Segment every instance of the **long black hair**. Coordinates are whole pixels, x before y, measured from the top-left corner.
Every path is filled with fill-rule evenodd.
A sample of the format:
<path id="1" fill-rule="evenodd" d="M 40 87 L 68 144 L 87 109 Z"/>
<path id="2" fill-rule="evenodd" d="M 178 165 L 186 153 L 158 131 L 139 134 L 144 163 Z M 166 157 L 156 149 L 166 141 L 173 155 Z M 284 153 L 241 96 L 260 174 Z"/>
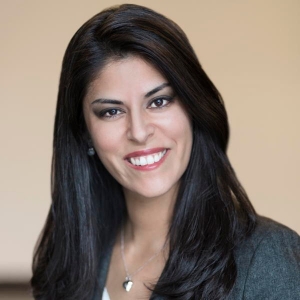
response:
<path id="1" fill-rule="evenodd" d="M 227 116 L 221 96 L 202 68 L 185 34 L 175 23 L 163 16 L 145 7 L 127 4 L 105 10 L 94 16 L 79 29 L 71 40 L 65 54 L 62 67 L 55 120 L 52 171 L 52 202 L 45 226 L 37 246 L 33 262 L 33 276 L 31 281 L 35 299 L 66 299 L 78 300 L 91 299 L 96 283 L 99 263 L 102 254 L 111 237 L 116 235 L 120 227 L 120 222 L 127 212 L 121 187 L 104 167 L 97 156 L 89 157 L 87 151 L 89 146 L 88 135 L 83 115 L 83 99 L 89 85 L 109 59 L 121 59 L 129 55 L 137 55 L 150 63 L 165 76 L 175 91 L 191 119 L 193 126 L 193 143 L 190 161 L 186 170 L 182 177 L 169 231 L 170 252 L 168 260 L 159 280 L 153 287 L 152 300 L 160 296 L 164 299 L 223 299 L 228 296 L 235 282 L 237 272 L 234 256 L 235 247 L 254 230 L 256 222 L 256 214 L 234 172 L 226 154 L 229 132 Z"/>

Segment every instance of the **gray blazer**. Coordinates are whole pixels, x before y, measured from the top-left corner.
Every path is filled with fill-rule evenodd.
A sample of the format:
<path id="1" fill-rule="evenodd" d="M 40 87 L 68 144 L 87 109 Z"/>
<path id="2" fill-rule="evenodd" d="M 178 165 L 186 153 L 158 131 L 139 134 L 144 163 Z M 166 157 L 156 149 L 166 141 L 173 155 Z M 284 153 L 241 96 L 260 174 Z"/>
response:
<path id="1" fill-rule="evenodd" d="M 237 278 L 234 286 L 227 300 L 238 300 L 242 299 L 249 300 L 300 300 L 300 238 L 297 233 L 286 227 L 272 220 L 262 217 L 258 217 L 258 224 L 253 234 L 236 249 L 235 256 L 237 267 Z M 110 247 L 102 260 L 98 282 L 98 287 L 95 292 L 93 300 L 100 300 L 105 284 L 111 255 L 112 247 Z"/>

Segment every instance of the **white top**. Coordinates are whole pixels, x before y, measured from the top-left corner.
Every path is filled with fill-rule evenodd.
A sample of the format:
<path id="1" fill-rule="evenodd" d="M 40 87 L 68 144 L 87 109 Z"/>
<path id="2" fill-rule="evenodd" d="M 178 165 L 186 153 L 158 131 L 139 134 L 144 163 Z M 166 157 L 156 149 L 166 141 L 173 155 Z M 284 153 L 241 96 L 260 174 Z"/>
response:
<path id="1" fill-rule="evenodd" d="M 102 300 L 110 300 L 110 298 L 107 290 L 106 287 L 105 287 L 103 291 Z"/>

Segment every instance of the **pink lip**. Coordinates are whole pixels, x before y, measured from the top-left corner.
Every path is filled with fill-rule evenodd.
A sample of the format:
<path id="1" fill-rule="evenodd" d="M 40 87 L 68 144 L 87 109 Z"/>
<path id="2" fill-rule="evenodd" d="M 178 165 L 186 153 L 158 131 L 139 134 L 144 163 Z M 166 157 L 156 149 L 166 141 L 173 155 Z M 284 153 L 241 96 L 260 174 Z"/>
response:
<path id="1" fill-rule="evenodd" d="M 143 150 L 137 151 L 127 154 L 124 158 L 126 160 L 130 159 L 131 158 L 143 156 L 149 155 L 151 154 L 160 152 L 165 150 L 165 149 L 169 150 L 167 148 L 163 148 L 159 147 L 161 148 L 155 148 Z"/>
<path id="2" fill-rule="evenodd" d="M 153 170 L 157 168 L 164 162 L 170 151 L 166 148 L 155 148 L 147 150 L 133 152 L 127 155 L 125 161 L 127 165 L 136 170 L 143 171 L 149 171 Z M 138 166 L 131 164 L 128 159 L 132 157 L 136 157 L 143 156 L 159 152 L 164 150 L 166 149 L 167 151 L 160 161 L 154 163 L 150 165 Z"/>

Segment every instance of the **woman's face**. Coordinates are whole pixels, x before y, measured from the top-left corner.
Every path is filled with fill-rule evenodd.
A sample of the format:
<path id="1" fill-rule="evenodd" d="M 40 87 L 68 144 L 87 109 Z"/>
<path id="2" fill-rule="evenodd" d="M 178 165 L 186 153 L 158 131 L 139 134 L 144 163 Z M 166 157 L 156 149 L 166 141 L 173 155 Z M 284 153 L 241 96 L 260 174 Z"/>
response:
<path id="1" fill-rule="evenodd" d="M 180 179 L 186 168 L 189 161 L 192 144 L 192 129 L 190 120 L 168 82 L 152 65 L 137 57 L 129 57 L 108 63 L 91 84 L 84 100 L 84 115 L 88 130 L 92 140 L 94 148 L 103 164 L 110 173 L 123 187 L 125 195 L 149 197 L 156 197 L 175 192 Z"/>

